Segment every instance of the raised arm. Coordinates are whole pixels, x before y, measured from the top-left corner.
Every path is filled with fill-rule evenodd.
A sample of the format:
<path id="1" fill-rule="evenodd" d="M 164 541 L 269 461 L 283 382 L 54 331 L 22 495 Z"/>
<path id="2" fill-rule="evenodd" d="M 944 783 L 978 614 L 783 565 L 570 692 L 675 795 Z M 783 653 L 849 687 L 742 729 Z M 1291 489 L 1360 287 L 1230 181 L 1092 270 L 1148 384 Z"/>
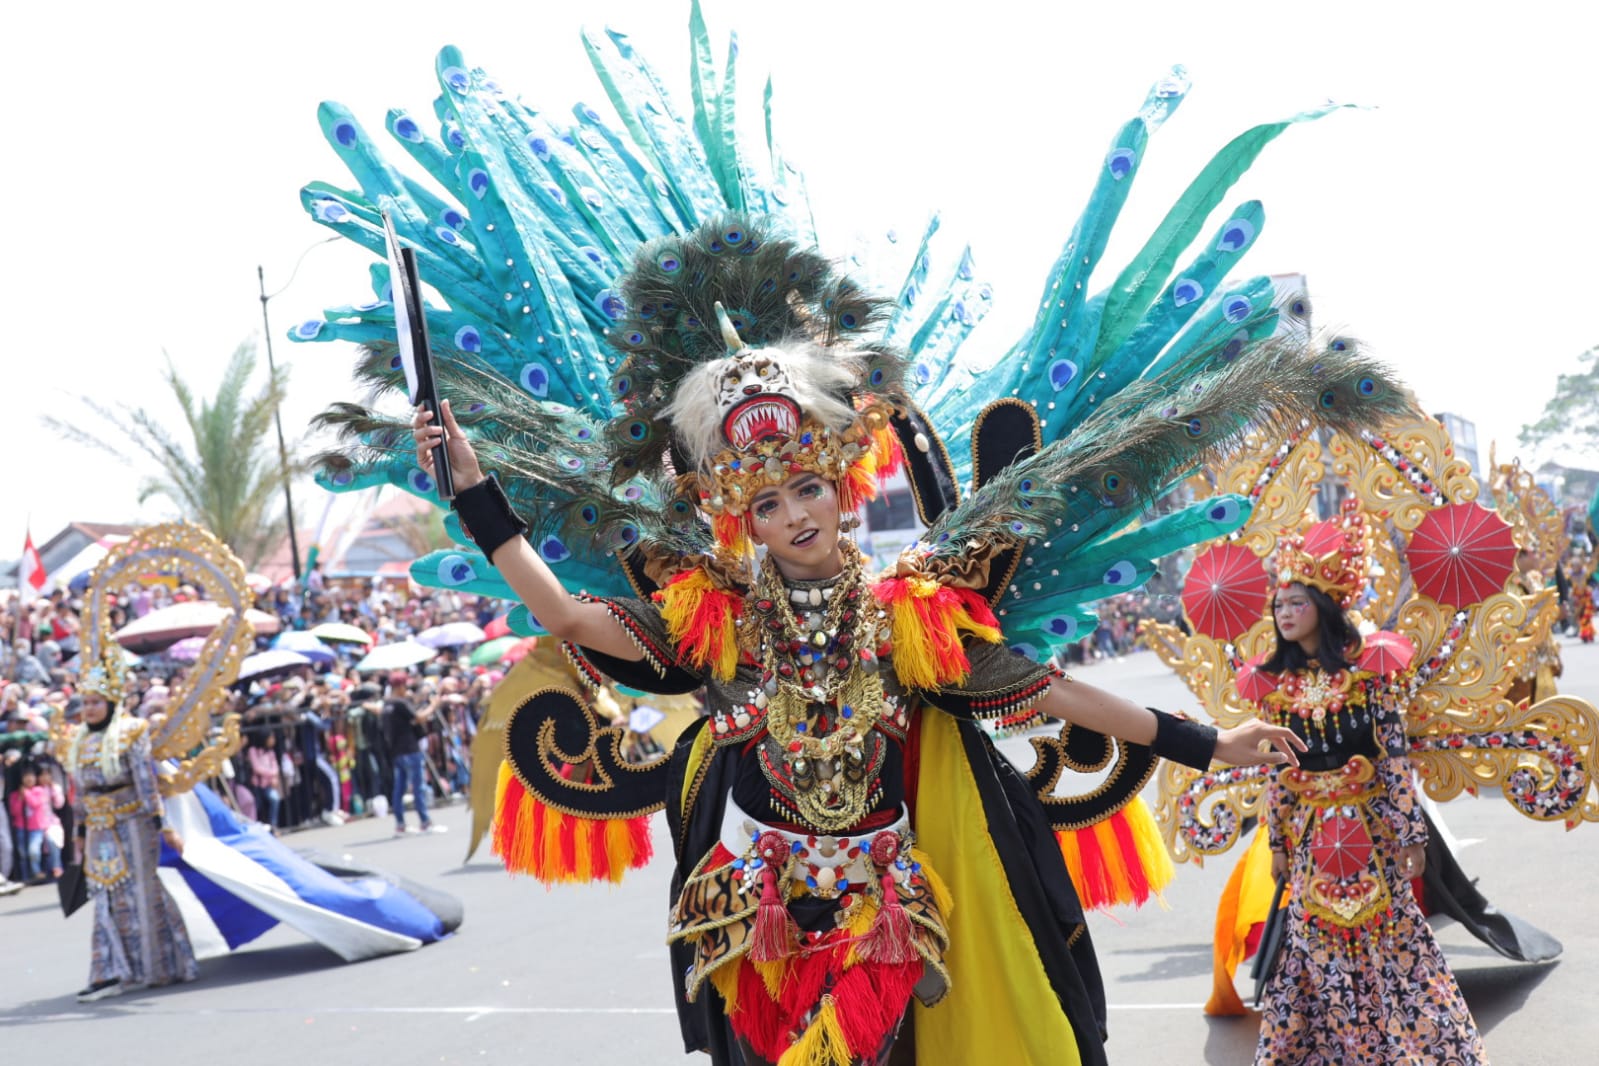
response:
<path id="1" fill-rule="evenodd" d="M 1238 726 L 1218 731 L 1146 708 L 1082 681 L 1057 679 L 1036 706 L 1043 713 L 1125 741 L 1155 747 L 1155 754 L 1204 770 L 1211 758 L 1234 765 L 1273 764 L 1299 765 L 1296 752 L 1306 750 L 1303 742 L 1289 730 L 1255 719 Z"/>
<path id="2" fill-rule="evenodd" d="M 453 417 L 448 399 L 442 402 L 443 428 L 432 424 L 432 413 L 419 406 L 413 415 L 413 436 L 416 442 L 418 463 L 424 472 L 433 477 L 433 450 L 442 435 L 446 436 L 448 457 L 457 492 L 456 505 L 458 512 L 482 509 L 503 529 L 473 531 L 473 537 L 492 538 L 496 543 L 478 545 L 541 625 L 559 640 L 568 641 L 619 659 L 636 662 L 644 656 L 603 603 L 574 600 L 520 532 L 525 530 L 498 486 L 484 476 L 470 442 Z M 516 535 L 504 535 L 514 529 Z"/>

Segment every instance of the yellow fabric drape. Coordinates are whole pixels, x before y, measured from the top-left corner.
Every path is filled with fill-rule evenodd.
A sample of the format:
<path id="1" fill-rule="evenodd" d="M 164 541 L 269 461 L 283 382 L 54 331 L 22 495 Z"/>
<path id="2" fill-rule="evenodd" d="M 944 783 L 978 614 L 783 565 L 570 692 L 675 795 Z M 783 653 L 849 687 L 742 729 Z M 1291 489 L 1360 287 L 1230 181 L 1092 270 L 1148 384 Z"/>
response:
<path id="1" fill-rule="evenodd" d="M 1275 885 L 1271 877 L 1271 856 L 1267 831 L 1262 826 L 1234 867 L 1218 904 L 1213 951 L 1213 991 L 1204 1008 L 1206 1013 L 1215 1016 L 1235 1016 L 1247 1014 L 1247 1010 L 1237 994 L 1234 983 L 1236 972 L 1245 955 L 1248 938 L 1252 927 L 1267 920 Z"/>
<path id="2" fill-rule="evenodd" d="M 946 958 L 952 985 L 944 1000 L 930 1009 L 915 1005 L 915 1039 L 919 1066 L 946 1066 L 951 1063 L 1004 1063 L 1010 1066 L 1081 1066 L 1076 1039 L 1033 944 L 1031 932 L 1015 903 L 1000 857 L 983 828 L 986 824 L 981 799 L 954 720 L 930 708 L 921 715 L 921 746 L 916 831 L 919 843 L 948 886 L 955 906 L 944 914 L 952 939 Z"/>

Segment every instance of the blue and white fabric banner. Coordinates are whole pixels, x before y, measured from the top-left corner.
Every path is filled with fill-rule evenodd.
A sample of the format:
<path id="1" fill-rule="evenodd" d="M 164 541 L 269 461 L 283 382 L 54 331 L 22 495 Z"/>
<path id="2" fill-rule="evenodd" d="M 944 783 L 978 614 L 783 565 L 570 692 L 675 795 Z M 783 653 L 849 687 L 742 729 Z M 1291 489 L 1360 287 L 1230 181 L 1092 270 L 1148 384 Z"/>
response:
<path id="1" fill-rule="evenodd" d="M 181 910 L 197 955 L 202 958 L 225 954 L 283 922 L 351 962 L 415 948 L 448 935 L 443 920 L 413 896 L 381 877 L 339 878 L 305 859 L 260 827 L 242 820 L 204 785 L 166 801 L 166 820 L 184 839 L 181 858 L 163 843 L 160 876 Z"/>

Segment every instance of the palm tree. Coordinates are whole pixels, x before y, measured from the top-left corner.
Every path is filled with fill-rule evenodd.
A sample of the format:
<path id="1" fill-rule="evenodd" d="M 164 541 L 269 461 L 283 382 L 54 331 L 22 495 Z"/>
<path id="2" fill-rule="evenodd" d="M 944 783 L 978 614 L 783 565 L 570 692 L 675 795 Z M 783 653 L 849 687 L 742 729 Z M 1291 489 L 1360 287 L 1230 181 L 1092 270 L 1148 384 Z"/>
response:
<path id="1" fill-rule="evenodd" d="M 139 503 L 159 494 L 176 504 L 182 516 L 209 529 L 233 550 L 248 568 L 257 564 L 276 547 L 283 534 L 279 518 L 285 478 L 303 472 L 303 464 L 293 460 L 286 471 L 273 438 L 273 416 L 286 391 L 287 370 L 280 367 L 254 396 L 245 394 L 257 366 L 254 341 L 244 341 L 234 351 L 214 399 L 198 399 L 167 357 L 165 380 L 180 405 L 193 442 L 187 446 L 166 427 L 169 420 L 146 409 L 123 404 L 111 408 L 83 395 L 79 400 L 137 448 L 153 471 L 140 483 Z M 55 417 L 46 417 L 45 424 L 69 440 L 106 451 L 132 464 L 125 443 L 115 443 Z"/>

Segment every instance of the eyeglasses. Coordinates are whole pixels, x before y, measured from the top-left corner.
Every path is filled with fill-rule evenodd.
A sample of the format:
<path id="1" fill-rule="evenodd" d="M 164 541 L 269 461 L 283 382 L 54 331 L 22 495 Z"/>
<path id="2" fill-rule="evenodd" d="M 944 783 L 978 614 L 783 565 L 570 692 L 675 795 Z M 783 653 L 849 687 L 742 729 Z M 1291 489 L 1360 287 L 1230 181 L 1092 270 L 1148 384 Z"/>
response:
<path id="1" fill-rule="evenodd" d="M 1274 613 L 1298 613 L 1310 607 L 1311 603 L 1307 600 L 1294 600 L 1292 601 L 1281 601 L 1274 603 L 1273 608 Z"/>

